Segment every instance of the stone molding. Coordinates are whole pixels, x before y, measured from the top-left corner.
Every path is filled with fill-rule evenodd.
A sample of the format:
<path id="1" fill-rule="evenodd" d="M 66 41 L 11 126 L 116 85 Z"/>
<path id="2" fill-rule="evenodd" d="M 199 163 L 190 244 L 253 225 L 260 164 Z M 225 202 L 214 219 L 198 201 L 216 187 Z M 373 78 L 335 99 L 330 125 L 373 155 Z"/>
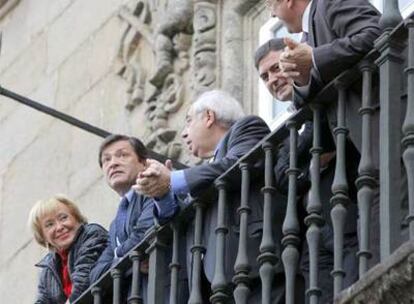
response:
<path id="1" fill-rule="evenodd" d="M 269 16 L 265 8 L 264 1 L 237 0 L 231 1 L 224 1 L 224 4 L 221 18 L 222 22 L 221 26 L 222 30 L 221 37 L 222 43 L 218 57 L 221 58 L 219 75 L 220 81 L 220 86 L 242 102 L 244 108 L 247 113 L 258 114 L 258 94 L 257 90 L 258 80 L 257 71 L 255 70 L 253 57 L 256 49 L 259 43 L 259 31 L 261 26 L 268 20 Z"/>
<path id="2" fill-rule="evenodd" d="M 14 8 L 20 1 L 21 0 L 0 0 L 0 19 L 1 19 L 6 15 L 8 14 L 10 10 Z"/>
<path id="3" fill-rule="evenodd" d="M 410 304 L 414 302 L 414 297 L 413 293 L 414 287 L 414 242 L 410 241 L 400 246 L 392 255 L 366 273 L 366 275 L 353 285 L 341 293 L 335 300 L 335 304 L 358 304 L 362 303 L 367 304 L 393 303 L 404 304 Z"/>
<path id="4" fill-rule="evenodd" d="M 218 37 L 217 24 L 217 5 L 209 1 L 196 1 L 194 5 L 194 16 L 193 25 L 194 29 L 193 44 L 193 62 L 194 80 L 193 85 L 194 95 L 196 96 L 203 92 L 213 88 L 217 86 L 216 82 L 217 64 L 217 41 Z"/>
<path id="5" fill-rule="evenodd" d="M 258 24 L 263 21 L 264 1 L 236 0 L 132 0 L 120 9 L 119 16 L 122 21 L 123 33 L 120 43 L 116 71 L 127 83 L 127 100 L 124 107 L 133 112 L 137 106 L 145 108 L 146 119 L 145 124 L 150 134 L 147 140 L 147 147 L 174 159 L 178 159 L 181 154 L 181 144 L 178 138 L 176 127 L 170 125 L 171 115 L 180 111 L 184 103 L 190 101 L 203 92 L 218 87 L 227 91 L 240 100 L 248 113 L 257 113 L 257 77 L 252 57 L 257 46 Z"/>
<path id="6" fill-rule="evenodd" d="M 175 140 L 177 131 L 168 124 L 169 115 L 180 110 L 185 100 L 185 78 L 190 66 L 189 59 L 189 53 L 192 42 L 192 27 L 193 11 L 192 2 L 187 0 L 176 0 L 170 6 L 167 1 L 163 5 L 150 0 L 132 1 L 120 9 L 119 16 L 124 22 L 123 34 L 120 42 L 116 72 L 128 82 L 128 99 L 125 105 L 128 110 L 133 111 L 137 105 L 145 104 L 146 126 L 149 130 L 149 136 L 146 141 L 147 147 L 176 160 L 181 154 L 181 142 Z M 153 51 L 150 55 L 143 55 L 143 52 Z"/>

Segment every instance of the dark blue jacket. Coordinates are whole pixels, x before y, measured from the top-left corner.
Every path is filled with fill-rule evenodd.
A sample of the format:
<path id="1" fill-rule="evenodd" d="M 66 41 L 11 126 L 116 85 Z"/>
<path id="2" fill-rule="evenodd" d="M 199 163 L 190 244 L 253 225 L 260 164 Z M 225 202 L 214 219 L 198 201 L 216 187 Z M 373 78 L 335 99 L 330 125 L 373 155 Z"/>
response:
<path id="1" fill-rule="evenodd" d="M 153 199 L 140 195 L 134 192 L 132 200 L 129 204 L 128 209 L 126 230 L 128 239 L 118 246 L 116 239 L 116 218 L 111 222 L 109 233 L 109 243 L 93 269 L 90 274 L 90 279 L 92 283 L 98 280 L 101 275 L 111 268 L 110 267 L 118 261 L 113 252 L 117 250 L 118 259 L 122 257 L 134 247 L 142 240 L 145 233 L 154 223 L 153 219 L 154 217 L 154 209 Z"/>
<path id="2" fill-rule="evenodd" d="M 107 245 L 108 237 L 107 231 L 98 224 L 84 224 L 79 229 L 74 243 L 71 247 L 68 255 L 69 273 L 72 284 L 72 293 L 69 299 L 71 303 L 84 292 L 90 285 L 89 276 L 90 271 Z M 59 271 L 61 267 L 60 262 L 60 258 L 58 254 L 54 252 L 49 252 L 36 266 L 42 269 L 40 273 L 37 298 L 35 304 L 56 304 L 65 303 L 67 299 L 63 291 L 63 287 Z"/>

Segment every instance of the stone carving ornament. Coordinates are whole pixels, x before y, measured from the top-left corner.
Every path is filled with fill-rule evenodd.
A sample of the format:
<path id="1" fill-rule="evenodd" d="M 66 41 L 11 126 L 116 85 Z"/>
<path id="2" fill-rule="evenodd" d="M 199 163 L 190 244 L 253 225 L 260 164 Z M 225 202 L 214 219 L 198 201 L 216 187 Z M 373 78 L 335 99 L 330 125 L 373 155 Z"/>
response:
<path id="1" fill-rule="evenodd" d="M 202 92 L 215 87 L 216 85 L 216 62 L 217 58 L 216 51 L 217 32 L 216 28 L 217 18 L 217 9 L 215 1 L 196 1 L 195 5 L 194 22 L 194 36 L 193 40 L 194 48 L 194 77 L 195 75 L 194 90 L 197 95 Z"/>
<path id="2" fill-rule="evenodd" d="M 200 93 L 216 86 L 216 69 L 217 9 L 215 1 L 183 0 L 135 0 L 120 8 L 119 17 L 124 21 L 123 35 L 119 45 L 117 73 L 128 82 L 126 108 L 131 111 L 138 106 L 145 106 L 146 121 L 150 136 L 147 139 L 147 147 L 174 159 L 179 158 L 181 151 L 181 144 L 175 128 L 169 125 L 169 119 L 170 115 L 180 110 L 185 100 L 191 100 Z"/>
<path id="3" fill-rule="evenodd" d="M 143 103 L 146 105 L 146 116 L 150 133 L 147 143 L 147 147 L 176 160 L 181 153 L 181 145 L 179 139 L 175 141 L 177 131 L 168 125 L 169 114 L 179 111 L 185 100 L 185 94 L 184 79 L 189 70 L 189 52 L 192 41 L 192 25 L 193 13 L 192 2 L 187 0 L 164 1 L 141 0 L 132 2 L 121 8 L 119 15 L 121 19 L 125 21 L 122 37 L 119 48 L 117 73 L 128 82 L 128 99 L 125 107 L 130 110 Z M 152 51 L 152 54 L 148 54 L 148 50 Z"/>

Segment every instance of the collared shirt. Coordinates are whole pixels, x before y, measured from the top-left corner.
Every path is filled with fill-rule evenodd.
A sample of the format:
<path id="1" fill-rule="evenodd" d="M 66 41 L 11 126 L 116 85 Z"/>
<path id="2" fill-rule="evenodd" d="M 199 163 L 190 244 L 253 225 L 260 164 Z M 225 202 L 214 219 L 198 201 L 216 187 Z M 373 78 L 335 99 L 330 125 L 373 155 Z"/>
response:
<path id="1" fill-rule="evenodd" d="M 171 181 L 171 189 L 175 194 L 182 195 L 186 195 L 189 191 L 188 185 L 185 179 L 184 172 L 183 170 L 177 170 L 171 172 L 171 177 L 170 175 Z"/>
<path id="2" fill-rule="evenodd" d="M 310 15 L 310 11 L 313 0 L 311 0 L 308 4 L 302 16 L 302 28 L 303 36 L 307 35 L 308 39 L 309 37 L 309 29 Z M 309 88 L 309 83 L 303 86 L 297 86 L 294 82 L 294 86 L 301 91 L 307 91 Z M 312 63 L 313 67 L 318 75 L 319 77 L 319 72 L 317 66 L 316 67 L 313 51 L 312 54 Z"/>
<path id="3" fill-rule="evenodd" d="M 311 0 L 308 4 L 303 14 L 302 19 L 302 32 L 305 32 L 309 34 L 309 23 L 310 11 L 311 5 L 313 1 L 314 0 Z"/>
<path id="4" fill-rule="evenodd" d="M 170 191 L 160 198 L 154 198 L 154 202 L 157 218 L 167 218 L 173 215 L 176 211 L 176 207 L 174 204 L 170 204 L 170 202 L 175 201 L 175 196 L 184 196 L 189 194 L 189 188 L 183 170 L 177 170 L 171 172 L 170 179 L 171 187 Z M 220 148 L 223 144 L 224 136 L 223 136 L 218 143 L 215 148 L 213 156 L 209 161 L 214 161 Z"/>
<path id="5" fill-rule="evenodd" d="M 129 203 L 130 202 L 134 199 L 133 198 L 134 194 L 135 196 L 135 191 L 131 188 L 124 196 L 120 198 L 120 201 L 122 201 L 123 197 L 126 197 Z"/>
<path id="6" fill-rule="evenodd" d="M 171 172 L 170 179 L 171 187 L 170 191 L 163 196 L 164 197 L 154 199 L 154 203 L 158 218 L 166 218 L 170 216 L 176 212 L 176 206 L 169 203 L 175 200 L 175 196 L 184 196 L 189 194 L 189 188 L 183 170 L 177 170 Z M 224 137 L 223 137 L 216 146 L 213 157 L 210 159 L 214 161 L 219 150 L 223 143 Z"/>
<path id="7" fill-rule="evenodd" d="M 184 175 L 184 171 L 182 170 L 178 170 L 176 171 L 172 171 L 171 174 L 171 189 L 174 194 L 179 195 L 187 195 L 189 192 L 189 188 L 186 180 Z M 214 151 L 213 162 L 219 150 L 223 143 L 224 137 L 225 136 L 223 136 L 218 143 Z"/>

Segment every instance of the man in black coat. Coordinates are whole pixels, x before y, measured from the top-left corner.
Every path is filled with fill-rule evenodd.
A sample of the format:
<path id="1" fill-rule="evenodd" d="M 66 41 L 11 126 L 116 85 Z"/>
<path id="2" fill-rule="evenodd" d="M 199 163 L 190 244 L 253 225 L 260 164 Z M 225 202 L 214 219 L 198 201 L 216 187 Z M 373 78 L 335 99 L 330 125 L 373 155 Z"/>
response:
<path id="1" fill-rule="evenodd" d="M 302 97 L 308 97 L 317 93 L 321 88 L 332 80 L 342 72 L 356 64 L 366 54 L 373 48 L 375 39 L 379 37 L 381 31 L 378 25 L 380 14 L 367 0 L 349 0 L 343 1 L 321 0 L 268 0 L 268 6 L 273 16 L 280 18 L 290 33 L 304 32 L 303 43 L 296 43 L 290 39 L 284 39 L 289 49 L 281 55 L 282 70 L 289 73 L 295 82 L 297 88 L 302 87 L 300 92 L 296 92 Z"/>
<path id="2" fill-rule="evenodd" d="M 375 40 L 380 36 L 381 30 L 379 26 L 380 14 L 376 8 L 366 0 L 348 0 L 344 1 L 322 0 L 269 0 L 268 5 L 272 15 L 281 19 L 290 32 L 303 32 L 306 43 L 296 43 L 286 38 L 288 50 L 281 55 L 281 66 L 286 76 L 292 77 L 294 81 L 294 103 L 300 106 L 313 97 L 327 84 L 342 72 L 354 66 L 373 48 Z M 359 112 L 361 105 L 361 85 L 357 83 L 347 90 L 346 111 L 346 126 L 349 131 L 346 145 L 353 144 L 360 153 L 361 151 L 362 139 L 362 121 Z M 374 264 L 379 261 L 379 188 L 376 187 L 371 208 L 371 232 L 370 249 L 373 256 L 370 263 Z M 374 168 L 378 173 L 379 167 L 379 113 L 377 109 L 372 116 L 372 129 L 371 140 Z M 328 96 L 332 106 L 327 111 L 330 130 L 336 128 L 336 96 Z M 373 91 L 373 101 L 377 100 L 378 88 L 374 86 Z M 372 108 L 379 108 L 377 104 L 372 104 Z M 347 160 L 354 161 L 347 156 Z M 406 200 L 403 194 L 402 201 Z M 347 183 L 353 183 L 353 179 Z"/>
<path id="3" fill-rule="evenodd" d="M 172 196 L 188 196 L 197 197 L 213 185 L 214 180 L 227 170 L 269 133 L 269 129 L 263 120 L 256 116 L 245 116 L 239 103 L 227 93 L 219 90 L 214 90 L 202 94 L 192 105 L 186 117 L 186 124 L 182 137 L 193 155 L 210 161 L 187 169 L 170 172 L 168 168 L 159 163 L 150 161 L 150 166 L 137 180 L 137 190 L 149 196 L 162 197 L 168 193 Z M 251 186 L 249 199 L 251 211 L 248 218 L 248 258 L 251 268 L 249 275 L 251 280 L 259 280 L 258 271 L 259 266 L 257 260 L 262 235 L 263 215 L 263 197 L 259 191 L 261 174 Z M 229 231 L 226 236 L 224 264 L 225 281 L 231 286 L 238 245 L 239 223 L 239 216 L 237 211 L 240 201 L 240 179 L 230 181 L 228 190 L 227 209 Z M 213 281 L 216 255 L 216 234 L 218 207 L 217 203 L 214 199 L 206 210 L 203 226 L 203 245 L 207 249 L 203 259 L 203 270 L 208 286 Z M 260 303 L 261 285 L 256 283 L 252 287 L 249 299 L 255 303 Z M 275 288 L 273 297 L 274 303 L 283 303 L 283 293 L 282 288 Z M 188 232 L 187 244 L 188 248 L 193 244 L 193 232 L 191 226 Z M 156 205 L 167 205 L 176 204 L 174 199 L 160 200 Z M 262 174 L 263 163 L 259 162 L 254 167 Z M 191 272 L 191 255 L 189 249 L 187 266 Z M 211 294 L 207 291 L 203 296 L 206 303 Z M 280 241 L 281 233 L 276 238 Z"/>
<path id="4" fill-rule="evenodd" d="M 382 34 L 378 23 L 381 15 L 375 7 L 366 0 L 349 0 L 343 1 L 321 0 L 268 0 L 268 6 L 273 16 L 281 19 L 291 33 L 303 32 L 303 43 L 297 43 L 290 39 L 284 38 L 288 48 L 281 55 L 280 64 L 285 76 L 291 77 L 294 81 L 294 101 L 296 105 L 302 105 L 313 97 L 326 85 L 341 73 L 357 64 L 367 53 L 373 49 L 374 41 Z M 347 92 L 346 115 L 346 124 L 349 129 L 349 138 L 356 148 L 361 152 L 361 118 L 358 112 L 361 107 L 361 91 L 353 87 Z M 373 130 L 374 163 L 377 169 L 379 151 L 377 126 Z M 331 129 L 336 128 L 336 111 L 328 112 Z M 373 125 L 378 126 L 379 115 L 377 111 L 373 117 Z M 336 96 L 332 96 L 332 106 L 336 103 Z"/>
<path id="5" fill-rule="evenodd" d="M 322 0 L 268 0 L 268 6 L 273 16 L 281 19 L 290 32 L 298 33 L 302 31 L 305 43 L 297 43 L 285 38 L 288 48 L 282 55 L 280 63 L 286 77 L 290 76 L 294 81 L 294 104 L 301 106 L 313 97 L 327 84 L 344 71 L 354 66 L 373 48 L 375 40 L 380 36 L 381 30 L 379 26 L 380 14 L 376 8 L 366 0 L 348 0 L 344 1 Z M 353 145 L 361 154 L 362 138 L 362 121 L 359 112 L 361 105 L 361 84 L 356 82 L 346 91 L 346 126 L 349 131 L 347 138 L 347 145 Z M 370 249 L 372 256 L 370 264 L 373 265 L 379 262 L 379 187 L 374 189 L 374 197 L 371 207 Z M 379 127 L 379 110 L 375 110 L 372 116 L 371 133 L 372 159 L 375 171 L 374 178 L 378 177 L 380 144 Z M 331 103 L 327 112 L 329 127 L 332 131 L 336 126 L 336 104 L 337 96 L 330 96 L 326 98 Z M 372 101 L 378 101 L 378 87 L 374 85 Z M 379 104 L 374 104 L 370 106 L 375 109 L 379 108 Z M 347 163 L 356 161 L 347 156 Z M 407 200 L 404 192 L 401 196 L 402 201 Z M 356 182 L 353 180 L 348 180 L 348 184 Z"/>
<path id="6" fill-rule="evenodd" d="M 320 188 L 322 206 L 322 216 L 325 223 L 321 230 L 321 240 L 319 254 L 319 286 L 323 288 L 321 299 L 321 303 L 331 303 L 333 296 L 333 281 L 330 273 L 333 269 L 333 233 L 330 215 L 330 200 L 332 196 L 331 187 L 335 171 L 335 145 L 327 123 L 326 117 L 323 112 L 321 144 L 322 149 L 320 163 L 321 167 Z M 261 78 L 271 94 L 280 101 L 285 101 L 292 98 L 292 81 L 280 70 L 279 60 L 285 46 L 283 39 L 278 38 L 270 40 L 257 49 L 255 56 L 255 63 Z M 313 144 L 313 123 L 309 121 L 304 124 L 303 131 L 299 134 L 297 150 L 299 171 L 297 183 L 297 193 L 300 202 L 298 212 L 302 226 L 302 236 L 306 229 L 303 225 L 306 212 L 307 197 L 310 186 L 310 178 L 309 169 L 311 156 L 310 151 Z M 356 280 L 358 271 L 356 255 L 357 249 L 357 218 L 356 191 L 355 186 L 351 183 L 349 192 L 352 203 L 348 208 L 345 230 L 344 259 L 346 274 L 344 286 L 348 286 Z M 278 153 L 275 167 L 276 185 L 279 191 L 284 194 L 288 194 L 288 176 L 285 171 L 289 168 L 289 156 L 290 148 L 288 138 Z M 304 237 L 300 269 L 305 279 L 306 287 L 309 288 L 309 251 Z M 355 149 L 347 151 L 347 155 L 354 159 L 347 171 L 348 180 L 355 180 L 359 156 Z M 347 146 L 351 149 L 352 145 Z"/>

